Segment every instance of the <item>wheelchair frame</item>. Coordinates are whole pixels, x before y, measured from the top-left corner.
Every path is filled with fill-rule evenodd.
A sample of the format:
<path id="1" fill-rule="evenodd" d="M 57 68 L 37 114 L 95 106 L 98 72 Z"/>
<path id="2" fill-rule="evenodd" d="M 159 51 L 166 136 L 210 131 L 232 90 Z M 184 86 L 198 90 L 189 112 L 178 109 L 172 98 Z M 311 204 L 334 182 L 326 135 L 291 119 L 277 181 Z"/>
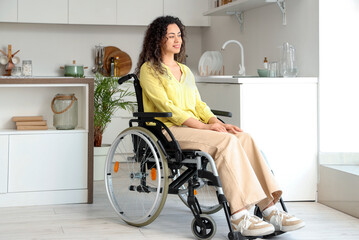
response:
<path id="1" fill-rule="evenodd" d="M 214 160 L 209 154 L 196 149 L 186 150 L 181 149 L 174 136 L 165 124 L 154 118 L 159 117 L 171 117 L 173 113 L 143 112 L 142 91 L 139 80 L 135 74 L 129 74 L 119 79 L 117 83 L 121 84 L 132 78 L 134 79 L 134 84 L 138 106 L 138 112 L 133 113 L 133 116 L 138 118 L 129 120 L 129 129 L 134 128 L 133 123 L 137 123 L 139 127 L 149 130 L 157 139 L 156 143 L 163 153 L 170 172 L 170 176 L 173 180 L 168 186 L 168 194 L 179 194 L 187 190 L 187 205 L 190 209 L 194 217 L 192 224 L 192 231 L 197 239 L 210 239 L 215 235 L 216 229 L 216 225 L 213 219 L 203 213 L 200 204 L 195 195 L 195 190 L 201 186 L 200 180 L 205 179 L 209 181 L 204 184 L 213 185 L 217 189 L 217 193 L 218 204 L 222 206 L 225 214 L 229 230 L 228 237 L 231 240 L 235 240 L 254 239 L 259 237 L 243 237 L 240 232 L 235 232 L 232 227 L 230 219 L 230 208 L 227 200 L 223 192 L 220 180 Z M 114 199 L 114 190 L 112 184 L 111 173 L 108 165 L 114 163 L 109 153 L 106 161 L 105 174 L 106 189 L 111 203 L 116 212 L 122 217 L 116 206 L 116 199 Z M 140 192 L 145 192 L 147 188 L 145 180 L 138 186 L 129 186 L 130 190 Z M 216 115 L 231 117 L 231 113 L 222 111 L 216 111 L 212 110 Z M 178 175 L 179 170 L 182 166 L 186 166 L 187 170 Z M 261 217 L 261 213 L 258 207 L 255 207 L 255 214 Z M 170 142 L 163 134 L 163 130 L 167 132 L 170 139 Z M 284 232 L 275 232 L 274 234 L 268 235 L 262 237 L 270 237 Z M 283 210 L 287 211 L 283 201 L 280 199 Z M 206 171 L 207 164 L 211 167 L 212 171 Z M 186 189 L 182 189 L 185 183 L 188 184 Z M 154 219 L 145 224 L 150 224 Z M 147 124 L 152 122 L 152 126 Z M 161 169 L 164 165 L 165 164 L 161 164 Z M 147 164 L 153 160 L 147 161 Z M 163 206 L 160 206 L 160 212 Z M 125 221 L 129 224 L 132 222 Z M 142 225 L 132 224 L 136 226 Z M 164 189 L 159 190 L 164 192 Z"/>

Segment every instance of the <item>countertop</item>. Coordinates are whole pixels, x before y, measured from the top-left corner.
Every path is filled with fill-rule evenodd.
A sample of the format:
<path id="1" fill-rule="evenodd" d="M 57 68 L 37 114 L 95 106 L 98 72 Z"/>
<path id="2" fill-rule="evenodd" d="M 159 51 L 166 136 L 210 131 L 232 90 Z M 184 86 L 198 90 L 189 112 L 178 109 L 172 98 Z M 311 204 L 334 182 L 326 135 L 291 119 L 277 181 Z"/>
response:
<path id="1" fill-rule="evenodd" d="M 235 76 L 210 76 L 204 77 L 200 76 L 196 76 L 196 82 L 199 83 L 215 83 L 222 84 L 220 83 L 231 84 L 253 84 L 274 83 L 289 83 L 287 84 L 296 83 L 318 83 L 318 78 L 316 77 L 305 77 L 283 78 L 285 77 L 272 78 L 253 76 L 239 76 L 241 77 Z"/>

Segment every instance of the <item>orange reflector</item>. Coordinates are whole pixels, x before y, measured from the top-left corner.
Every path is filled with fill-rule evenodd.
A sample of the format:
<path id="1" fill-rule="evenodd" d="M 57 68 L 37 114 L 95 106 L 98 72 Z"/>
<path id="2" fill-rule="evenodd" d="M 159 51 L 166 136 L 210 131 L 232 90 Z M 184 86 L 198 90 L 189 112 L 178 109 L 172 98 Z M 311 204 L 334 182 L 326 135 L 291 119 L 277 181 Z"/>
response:
<path id="1" fill-rule="evenodd" d="M 117 174 L 119 167 L 119 163 L 120 162 L 116 161 L 114 166 L 114 170 Z"/>
<path id="2" fill-rule="evenodd" d="M 151 178 L 153 181 L 156 180 L 156 168 L 152 168 L 151 171 Z"/>
<path id="3" fill-rule="evenodd" d="M 194 195 L 197 195 L 197 192 L 194 188 Z"/>

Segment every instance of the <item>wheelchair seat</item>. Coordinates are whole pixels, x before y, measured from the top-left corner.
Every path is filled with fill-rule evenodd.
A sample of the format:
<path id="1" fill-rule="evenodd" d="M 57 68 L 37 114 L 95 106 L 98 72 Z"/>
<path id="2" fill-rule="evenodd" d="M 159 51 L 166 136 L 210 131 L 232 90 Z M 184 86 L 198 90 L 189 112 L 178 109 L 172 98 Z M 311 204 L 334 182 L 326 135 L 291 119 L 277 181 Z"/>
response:
<path id="1" fill-rule="evenodd" d="M 112 206 L 118 215 L 128 224 L 139 227 L 147 225 L 154 221 L 159 215 L 165 203 L 168 194 L 177 194 L 193 214 L 194 218 L 191 224 L 191 229 L 196 239 L 210 239 L 216 234 L 216 223 L 209 215 L 223 209 L 226 217 L 229 230 L 228 239 L 254 239 L 250 237 L 244 237 L 238 232 L 234 232 L 230 220 L 230 211 L 228 203 L 224 195 L 216 167 L 213 159 L 209 154 L 196 149 L 181 149 L 179 144 L 167 126 L 155 118 L 158 117 L 171 117 L 172 113 L 156 113 L 144 112 L 142 100 L 142 91 L 139 80 L 136 75 L 130 74 L 117 80 L 120 84 L 133 78 L 139 112 L 132 113 L 135 118 L 129 121 L 129 127 L 121 132 L 114 141 L 107 156 L 105 166 L 105 181 L 107 193 Z M 211 110 L 215 113 L 225 116 L 231 116 L 229 112 Z M 167 132 L 168 138 L 162 132 Z"/>

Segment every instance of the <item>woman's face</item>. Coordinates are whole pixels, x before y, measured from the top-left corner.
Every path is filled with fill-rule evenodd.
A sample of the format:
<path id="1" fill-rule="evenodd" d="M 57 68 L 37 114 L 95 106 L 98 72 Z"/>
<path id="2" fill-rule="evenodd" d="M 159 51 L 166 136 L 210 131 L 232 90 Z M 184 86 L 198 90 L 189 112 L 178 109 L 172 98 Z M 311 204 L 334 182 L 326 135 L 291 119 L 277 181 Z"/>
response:
<path id="1" fill-rule="evenodd" d="M 167 32 L 165 37 L 164 38 L 161 49 L 163 54 L 177 54 L 179 53 L 181 49 L 182 41 L 181 32 L 177 24 L 169 24 L 167 28 Z"/>

